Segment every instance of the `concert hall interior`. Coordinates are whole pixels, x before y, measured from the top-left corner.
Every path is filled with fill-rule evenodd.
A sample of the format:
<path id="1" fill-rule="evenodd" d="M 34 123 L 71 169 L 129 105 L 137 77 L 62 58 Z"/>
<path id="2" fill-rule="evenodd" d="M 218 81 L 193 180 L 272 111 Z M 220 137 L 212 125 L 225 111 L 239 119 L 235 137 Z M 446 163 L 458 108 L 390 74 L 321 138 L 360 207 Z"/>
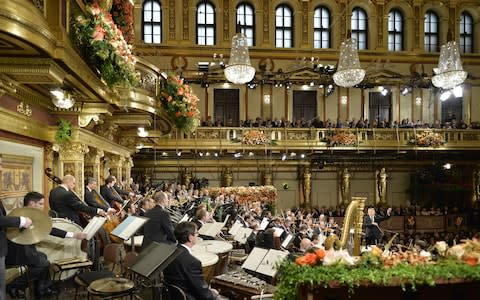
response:
<path id="1" fill-rule="evenodd" d="M 480 34 L 480 0 L 270 0 L 6 0 L 0 6 L 0 208 L 0 299 L 67 299 L 133 297 L 144 299 L 337 299 L 372 297 L 377 286 L 394 299 L 437 297 L 441 299 L 472 299 L 469 293 L 480 280 L 480 102 Z M 403 285 L 423 287 L 415 291 L 401 291 Z M 398 264 L 409 266 L 397 273 Z"/>

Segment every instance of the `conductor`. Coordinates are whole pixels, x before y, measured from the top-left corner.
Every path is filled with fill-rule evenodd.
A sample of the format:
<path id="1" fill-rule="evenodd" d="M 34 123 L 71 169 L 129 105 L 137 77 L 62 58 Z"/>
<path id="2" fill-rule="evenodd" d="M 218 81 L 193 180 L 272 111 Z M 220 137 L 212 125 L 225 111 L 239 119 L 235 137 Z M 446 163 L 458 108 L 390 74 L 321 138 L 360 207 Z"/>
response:
<path id="1" fill-rule="evenodd" d="M 371 207 L 367 209 L 367 216 L 364 217 L 364 225 L 366 229 L 366 233 L 365 238 L 367 246 L 371 245 L 375 245 L 381 240 L 383 233 L 378 224 L 382 221 L 387 220 L 390 216 L 392 208 L 388 208 L 387 211 L 386 216 L 376 216 L 375 208 Z"/>

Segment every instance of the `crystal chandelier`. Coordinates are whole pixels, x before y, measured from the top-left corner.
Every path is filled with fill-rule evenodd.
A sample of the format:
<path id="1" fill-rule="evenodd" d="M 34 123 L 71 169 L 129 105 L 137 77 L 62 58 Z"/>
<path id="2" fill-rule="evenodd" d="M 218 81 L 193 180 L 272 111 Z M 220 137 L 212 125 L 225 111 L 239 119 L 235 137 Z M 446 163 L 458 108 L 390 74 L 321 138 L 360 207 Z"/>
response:
<path id="1" fill-rule="evenodd" d="M 226 79 L 231 82 L 235 84 L 244 84 L 251 81 L 255 75 L 255 68 L 251 66 L 248 49 L 247 40 L 246 36 L 242 33 L 238 33 L 232 37 L 232 45 L 229 62 L 224 71 Z"/>
<path id="2" fill-rule="evenodd" d="M 57 107 L 61 109 L 70 109 L 75 103 L 75 101 L 70 93 L 64 90 L 60 89 L 54 89 L 49 92 L 53 95 L 52 100 L 53 104 Z"/>
<path id="3" fill-rule="evenodd" d="M 333 75 L 333 79 L 336 85 L 344 87 L 351 87 L 360 83 L 364 78 L 365 74 L 365 70 L 361 68 L 358 55 L 357 50 L 356 40 L 350 38 L 343 42 L 342 43 L 340 49 L 340 56 L 338 65 L 337 70 Z"/>
<path id="4" fill-rule="evenodd" d="M 439 59 L 438 68 L 434 68 L 433 70 L 435 74 L 432 78 L 432 82 L 434 86 L 444 89 L 451 89 L 463 83 L 467 76 L 467 72 L 463 70 L 463 69 L 460 57 L 459 48 L 455 41 L 451 41 L 446 44 L 442 46 Z"/>

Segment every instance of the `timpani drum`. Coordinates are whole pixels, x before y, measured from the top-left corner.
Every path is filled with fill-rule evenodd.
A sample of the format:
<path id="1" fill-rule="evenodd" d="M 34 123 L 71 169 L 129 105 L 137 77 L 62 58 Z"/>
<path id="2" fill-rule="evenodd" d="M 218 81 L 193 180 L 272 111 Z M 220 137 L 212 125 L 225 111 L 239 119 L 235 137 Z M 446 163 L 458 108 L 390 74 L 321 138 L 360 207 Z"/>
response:
<path id="1" fill-rule="evenodd" d="M 78 261 L 87 261 L 87 253 L 81 250 L 81 241 L 74 238 L 60 238 L 48 234 L 47 238 L 36 244 L 37 250 L 45 254 L 52 265 L 57 261 L 77 260 Z M 66 231 L 75 233 L 83 231 L 82 227 L 67 219 L 61 218 L 52 218 L 52 227 Z M 77 269 L 73 269 L 60 272 L 58 280 L 64 280 L 69 279 L 77 273 Z"/>
<path id="2" fill-rule="evenodd" d="M 198 251 L 196 252 L 192 251 L 192 255 L 200 261 L 202 265 L 202 272 L 207 283 L 210 283 L 210 281 L 215 275 L 215 267 L 219 259 L 218 255 L 215 254 L 210 252 L 204 252 Z"/>
<path id="3" fill-rule="evenodd" d="M 213 253 L 218 255 L 219 259 L 218 263 L 216 265 L 214 273 L 215 276 L 226 273 L 226 270 L 230 251 L 233 249 L 233 245 L 229 242 L 217 240 L 202 240 L 204 241 L 198 242 L 194 245 L 192 249 L 192 253 L 197 251 L 200 252 L 208 252 Z"/>

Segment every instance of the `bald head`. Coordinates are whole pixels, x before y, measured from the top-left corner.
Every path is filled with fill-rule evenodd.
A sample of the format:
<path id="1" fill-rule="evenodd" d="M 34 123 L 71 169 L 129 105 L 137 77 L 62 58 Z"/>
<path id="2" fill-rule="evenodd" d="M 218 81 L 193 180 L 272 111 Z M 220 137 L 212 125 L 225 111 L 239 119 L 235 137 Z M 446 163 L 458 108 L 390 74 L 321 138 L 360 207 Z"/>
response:
<path id="1" fill-rule="evenodd" d="M 154 200 L 157 205 L 166 206 L 167 206 L 168 201 L 168 197 L 167 194 L 161 191 L 157 192 L 156 192 L 154 196 Z"/>
<path id="2" fill-rule="evenodd" d="M 62 184 L 66 186 L 68 189 L 73 190 L 75 186 L 76 181 L 74 176 L 70 174 L 68 174 L 64 176 L 62 180 Z"/>

